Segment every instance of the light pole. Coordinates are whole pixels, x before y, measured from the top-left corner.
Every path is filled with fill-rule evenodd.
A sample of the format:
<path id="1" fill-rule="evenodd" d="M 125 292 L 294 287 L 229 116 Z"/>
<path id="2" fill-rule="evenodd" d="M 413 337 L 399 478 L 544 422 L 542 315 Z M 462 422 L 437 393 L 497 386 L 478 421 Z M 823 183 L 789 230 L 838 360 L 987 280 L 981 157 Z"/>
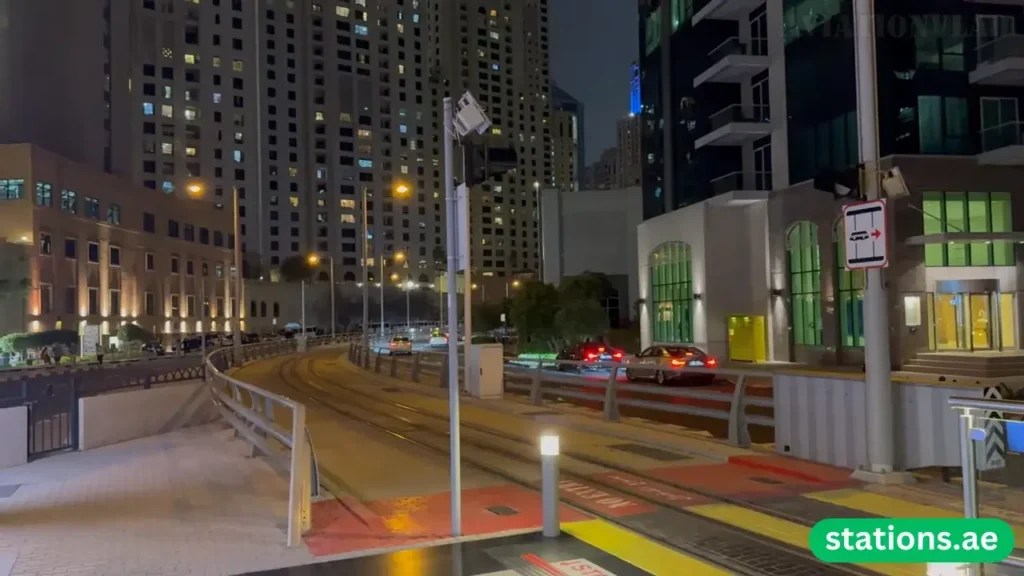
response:
<path id="1" fill-rule="evenodd" d="M 515 280 L 511 282 L 511 288 L 518 289 L 521 285 L 520 280 Z M 510 283 L 506 281 L 505 286 L 505 298 L 508 299 L 510 295 L 509 289 Z"/>
<path id="2" fill-rule="evenodd" d="M 405 286 L 406 288 L 407 319 L 407 333 L 411 334 L 411 310 L 410 301 L 411 303 L 410 295 L 411 291 L 417 286 L 412 280 L 408 280 Z"/>
<path id="3" fill-rule="evenodd" d="M 327 256 L 329 262 L 330 268 L 329 274 L 330 290 L 331 318 L 331 333 L 332 339 L 336 334 L 335 326 L 337 321 L 336 312 L 335 279 L 334 274 L 334 261 L 332 255 Z M 308 262 L 312 268 L 317 268 L 321 263 L 321 257 L 315 253 L 308 256 Z"/>
<path id="4" fill-rule="evenodd" d="M 363 305 L 363 330 L 362 343 L 364 347 L 368 346 L 369 340 L 369 283 L 368 274 L 370 247 L 370 238 L 368 226 L 368 186 L 362 186 L 362 222 L 363 244 L 362 271 Z M 411 194 L 411 189 L 409 185 L 399 182 L 393 189 L 393 197 L 401 199 Z M 383 259 L 382 261 L 382 271 L 379 280 L 382 288 L 381 293 L 381 331 L 383 327 Z"/>
<path id="5" fill-rule="evenodd" d="M 239 216 L 239 196 L 237 187 L 232 186 L 233 239 L 233 254 L 235 274 L 234 279 L 234 304 L 232 318 L 232 345 L 234 361 L 237 365 L 241 360 L 241 333 L 242 285 L 241 240 Z M 194 198 L 203 198 L 205 194 L 205 186 L 198 181 L 187 184 L 186 189 L 189 195 Z"/>

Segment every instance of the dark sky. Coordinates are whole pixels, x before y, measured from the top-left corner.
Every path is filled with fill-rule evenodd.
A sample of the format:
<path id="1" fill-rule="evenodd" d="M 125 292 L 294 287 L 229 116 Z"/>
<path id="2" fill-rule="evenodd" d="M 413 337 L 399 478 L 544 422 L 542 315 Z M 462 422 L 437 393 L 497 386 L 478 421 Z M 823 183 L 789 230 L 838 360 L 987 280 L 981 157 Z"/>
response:
<path id="1" fill-rule="evenodd" d="M 628 113 L 629 98 L 630 66 L 637 58 L 638 9 L 636 0 L 551 0 L 550 55 L 553 81 L 585 105 L 585 128 L 586 164 L 596 161 L 604 149 L 616 145 L 616 121 Z"/>

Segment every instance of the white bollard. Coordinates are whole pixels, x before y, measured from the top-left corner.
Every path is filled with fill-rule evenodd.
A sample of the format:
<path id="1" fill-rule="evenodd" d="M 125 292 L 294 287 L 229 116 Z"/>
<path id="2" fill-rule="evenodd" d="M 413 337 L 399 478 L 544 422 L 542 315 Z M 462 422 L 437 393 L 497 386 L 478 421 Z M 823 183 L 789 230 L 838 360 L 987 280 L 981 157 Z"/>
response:
<path id="1" fill-rule="evenodd" d="M 560 449 L 558 435 L 543 435 L 541 439 L 540 447 L 542 468 L 542 502 L 543 524 L 543 536 L 550 538 L 558 537 L 560 533 L 559 510 L 559 473 L 558 460 Z"/>

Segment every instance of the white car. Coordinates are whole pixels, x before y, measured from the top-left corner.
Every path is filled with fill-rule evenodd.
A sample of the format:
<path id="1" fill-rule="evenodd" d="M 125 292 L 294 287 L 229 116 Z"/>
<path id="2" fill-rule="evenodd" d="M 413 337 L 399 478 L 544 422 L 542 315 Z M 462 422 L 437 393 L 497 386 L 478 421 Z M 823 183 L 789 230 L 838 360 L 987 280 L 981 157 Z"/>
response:
<path id="1" fill-rule="evenodd" d="M 448 338 L 443 335 L 437 335 L 430 338 L 428 342 L 428 346 L 433 347 L 446 347 L 448 344 Z"/>

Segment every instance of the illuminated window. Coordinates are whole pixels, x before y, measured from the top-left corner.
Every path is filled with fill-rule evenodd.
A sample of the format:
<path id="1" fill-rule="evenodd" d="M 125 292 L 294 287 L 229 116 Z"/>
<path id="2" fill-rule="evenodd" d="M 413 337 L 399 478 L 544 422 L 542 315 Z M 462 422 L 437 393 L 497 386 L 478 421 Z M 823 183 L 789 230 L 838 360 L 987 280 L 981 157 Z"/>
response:
<path id="1" fill-rule="evenodd" d="M 152 116 L 154 113 L 154 104 L 147 102 L 143 102 L 143 111 L 144 115 L 148 116 Z"/>
<path id="2" fill-rule="evenodd" d="M 401 173 L 404 174 L 408 174 L 409 172 L 409 167 L 406 165 L 402 165 L 400 168 Z"/>
<path id="3" fill-rule="evenodd" d="M 501 135 L 502 133 L 501 129 L 498 127 L 492 127 L 491 132 L 492 134 L 497 135 Z"/>
<path id="4" fill-rule="evenodd" d="M 315 117 L 316 121 L 320 122 L 324 121 L 324 114 L 322 111 L 318 111 L 315 113 Z"/>
<path id="5" fill-rule="evenodd" d="M 184 116 L 186 120 L 195 120 L 198 116 L 198 112 L 196 108 L 192 107 L 186 107 L 184 112 Z"/>
<path id="6" fill-rule="evenodd" d="M 361 158 L 358 162 L 359 167 L 364 168 L 372 168 L 373 166 L 373 162 L 371 159 L 367 159 Z"/>
<path id="7" fill-rule="evenodd" d="M 408 128 L 406 124 L 401 124 L 400 123 L 399 128 L 400 133 L 404 134 L 408 132 Z"/>
<path id="8" fill-rule="evenodd" d="M 347 112 L 341 112 L 339 116 L 339 120 L 342 122 L 350 122 L 352 121 L 351 114 Z"/>
<path id="9" fill-rule="evenodd" d="M 289 167 L 288 171 L 290 177 L 296 177 L 298 174 L 298 169 L 294 167 Z"/>
<path id="10" fill-rule="evenodd" d="M 821 283 L 821 267 L 818 240 L 818 228 L 813 222 L 802 221 L 793 225 L 787 235 L 789 262 L 791 302 L 790 312 L 793 341 L 796 345 L 811 346 L 822 346 Z"/>
<path id="11" fill-rule="evenodd" d="M 161 105 L 161 116 L 169 118 L 173 118 L 173 105 Z"/>
<path id="12" fill-rule="evenodd" d="M 688 244 L 680 242 L 670 242 L 660 246 L 650 254 L 649 261 L 652 306 L 651 311 L 652 336 L 655 342 L 693 342 L 693 296 L 690 248 Z"/>
<path id="13" fill-rule="evenodd" d="M 197 155 L 197 149 L 194 147 L 186 147 L 185 152 L 186 152 L 186 156 L 193 157 Z"/>
<path id="14" fill-rule="evenodd" d="M 184 59 L 187 64 L 196 64 L 197 60 L 198 59 L 196 55 L 192 54 L 184 54 Z"/>
<path id="15" fill-rule="evenodd" d="M 355 25 L 354 30 L 357 35 L 361 35 L 365 36 L 368 35 L 368 27 L 364 25 Z"/>
<path id="16" fill-rule="evenodd" d="M 349 17 L 350 13 L 350 9 L 347 7 L 338 6 L 336 9 L 336 15 L 340 17 Z"/>
<path id="17" fill-rule="evenodd" d="M 370 130 L 364 129 L 359 129 L 356 135 L 360 138 L 370 138 L 372 134 Z"/>
<path id="18" fill-rule="evenodd" d="M 212 59 L 212 63 L 213 67 L 215 67 L 219 68 L 221 65 L 221 58 L 218 56 L 214 56 Z"/>
<path id="19" fill-rule="evenodd" d="M 170 155 L 173 154 L 173 145 L 174 144 L 165 142 L 166 143 L 162 143 L 161 148 L 162 153 L 166 155 Z"/>
<path id="20" fill-rule="evenodd" d="M 244 160 L 244 156 L 243 151 L 239 150 L 234 150 L 233 153 L 233 158 L 234 162 L 239 163 L 243 162 Z"/>
<path id="21" fill-rule="evenodd" d="M 351 214 L 341 214 L 340 219 L 341 223 L 351 224 L 355 224 L 355 216 Z"/>
<path id="22" fill-rule="evenodd" d="M 356 205 L 355 200 L 347 199 L 341 199 L 339 203 L 341 209 L 355 209 Z"/>
<path id="23" fill-rule="evenodd" d="M 289 203 L 293 208 L 297 208 L 299 205 L 299 197 L 294 195 L 289 197 Z"/>
<path id="24" fill-rule="evenodd" d="M 243 62 L 240 60 L 234 60 L 232 66 L 233 71 L 236 72 L 243 72 Z"/>
<path id="25" fill-rule="evenodd" d="M 405 70 L 405 68 L 404 64 L 399 64 L 398 67 L 398 73 L 400 74 L 404 74 Z"/>
<path id="26" fill-rule="evenodd" d="M 404 24 L 400 23 L 397 24 L 397 29 L 398 33 L 404 33 Z"/>

